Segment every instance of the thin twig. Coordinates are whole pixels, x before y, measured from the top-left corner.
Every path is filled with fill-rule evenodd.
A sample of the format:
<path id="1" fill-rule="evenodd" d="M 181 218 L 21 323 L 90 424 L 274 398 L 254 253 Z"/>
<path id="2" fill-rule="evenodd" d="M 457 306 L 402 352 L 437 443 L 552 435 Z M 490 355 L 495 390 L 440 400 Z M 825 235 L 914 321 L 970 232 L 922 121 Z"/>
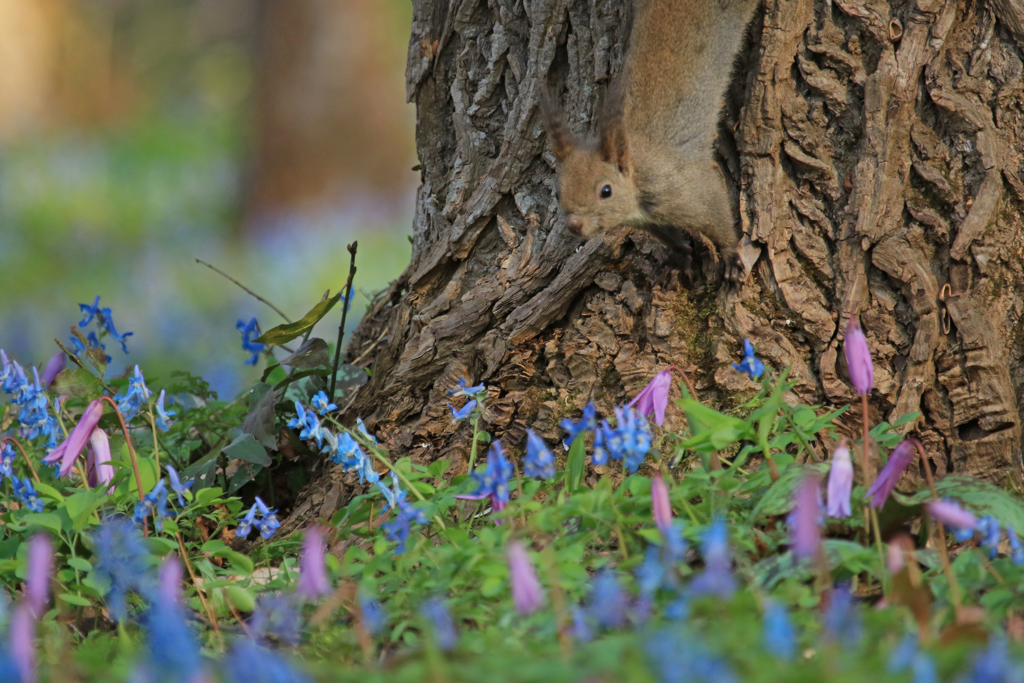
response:
<path id="1" fill-rule="evenodd" d="M 869 448 L 868 409 L 868 396 L 865 394 L 861 396 L 862 402 L 863 460 L 863 468 L 864 484 L 865 488 L 869 488 L 873 482 L 873 478 L 869 472 Z"/>
<path id="2" fill-rule="evenodd" d="M 346 284 L 342 312 L 341 321 L 339 328 L 329 392 L 330 401 L 334 402 L 337 374 L 340 360 L 347 314 L 351 300 L 352 286 L 356 269 L 355 265 L 358 241 L 355 241 L 346 247 L 351 256 L 350 263 L 350 267 Z"/>
<path id="3" fill-rule="evenodd" d="M 670 370 L 676 370 L 680 374 L 690 393 L 694 400 L 699 402 L 696 391 L 687 374 L 682 368 L 673 365 L 668 368 Z"/>
<path id="4" fill-rule="evenodd" d="M 386 338 L 388 330 L 385 328 L 379 337 L 350 364 L 353 365 L 357 365 L 362 361 L 375 349 L 378 344 Z"/>
<path id="5" fill-rule="evenodd" d="M 220 635 L 220 629 L 215 614 L 207 601 L 203 591 L 197 582 L 196 576 L 192 566 L 188 559 L 187 552 L 182 539 L 180 532 L 177 532 L 176 537 L 183 561 L 188 571 L 201 602 L 211 622 L 212 627 L 217 634 Z"/>
<path id="6" fill-rule="evenodd" d="M 279 315 L 288 323 L 292 322 L 284 312 L 272 303 L 267 300 L 216 267 L 194 256 L 195 261 L 209 268 L 227 279 L 247 293 L 273 310 Z"/>
<path id="7" fill-rule="evenodd" d="M 14 437 L 4 437 L 0 439 L 0 446 L 5 442 L 13 443 L 16 448 L 20 451 L 36 483 L 40 483 L 39 477 L 34 467 L 28 457 L 26 452 L 20 443 Z"/>
<path id="8" fill-rule="evenodd" d="M 936 519 L 935 526 L 938 532 L 936 543 L 940 549 L 940 556 L 949 587 L 955 614 L 959 620 L 961 609 L 961 590 L 951 566 L 946 541 L 946 532 L 942 522 Z M 920 458 L 922 466 L 925 472 L 927 482 L 934 501 L 938 501 L 939 499 L 933 476 L 923 446 L 918 439 L 914 439 L 915 446 Z"/>

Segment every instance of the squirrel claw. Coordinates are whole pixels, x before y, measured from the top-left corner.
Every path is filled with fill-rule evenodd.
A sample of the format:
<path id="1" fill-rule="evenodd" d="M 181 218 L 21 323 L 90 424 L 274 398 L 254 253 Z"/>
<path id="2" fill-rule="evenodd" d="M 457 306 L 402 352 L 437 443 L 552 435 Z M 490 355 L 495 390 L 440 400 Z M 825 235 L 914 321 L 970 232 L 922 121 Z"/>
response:
<path id="1" fill-rule="evenodd" d="M 726 286 L 730 289 L 739 289 L 746 275 L 744 266 L 738 254 L 735 253 L 724 259 L 724 278 Z"/>

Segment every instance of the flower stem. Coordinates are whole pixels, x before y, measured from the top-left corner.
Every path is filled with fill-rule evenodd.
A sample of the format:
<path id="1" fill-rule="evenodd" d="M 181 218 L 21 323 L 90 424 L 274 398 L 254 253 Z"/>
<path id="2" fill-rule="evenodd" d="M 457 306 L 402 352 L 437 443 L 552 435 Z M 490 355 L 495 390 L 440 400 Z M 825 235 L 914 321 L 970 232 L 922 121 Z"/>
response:
<path id="1" fill-rule="evenodd" d="M 348 310 L 350 303 L 353 280 L 356 270 L 355 262 L 358 243 L 359 242 L 355 241 L 346 247 L 351 256 L 350 267 L 345 288 L 345 292 L 342 303 L 342 314 L 340 322 L 331 378 L 329 391 L 328 395 L 331 402 L 335 400 L 336 378 L 341 356 L 341 349 L 343 344 L 344 332 Z"/>
<path id="2" fill-rule="evenodd" d="M 117 416 L 126 440 L 126 444 L 131 460 L 138 491 L 140 503 L 144 499 L 144 495 L 137 459 L 124 418 L 113 399 L 108 396 L 102 396 L 100 400 L 108 402 Z M 142 526 L 144 537 L 148 537 L 148 525 L 144 523 Z"/>
<path id="3" fill-rule="evenodd" d="M 25 462 L 28 466 L 33 477 L 37 484 L 41 482 L 33 465 L 29 459 L 26 452 L 21 444 L 13 437 L 4 437 L 0 439 L 0 446 L 5 442 L 12 443 L 21 453 Z"/>
<path id="4" fill-rule="evenodd" d="M 940 550 L 940 557 L 950 590 L 951 599 L 956 616 L 960 617 L 962 593 L 949 559 L 948 550 L 946 543 L 946 532 L 941 521 L 935 520 L 935 525 L 938 532 L 936 543 Z M 938 501 L 939 499 L 932 472 L 922 444 L 915 439 L 915 446 L 919 456 L 922 468 L 924 469 L 927 482 L 934 501 Z"/>
<path id="5" fill-rule="evenodd" d="M 214 630 L 220 637 L 220 631 L 218 622 L 215 614 L 207 601 L 203 591 L 197 582 L 195 573 L 191 564 L 180 533 L 179 531 L 176 536 L 183 563 L 184 563 L 195 587 L 199 598 L 210 620 Z"/>
<path id="6" fill-rule="evenodd" d="M 471 423 L 473 431 L 471 446 L 471 450 L 468 468 L 468 472 L 472 473 L 475 466 L 477 455 L 477 438 L 479 421 L 479 417 L 473 419 Z"/>
<path id="7" fill-rule="evenodd" d="M 873 473 L 869 472 L 870 461 L 869 460 L 869 439 L 868 416 L 868 396 L 865 394 L 861 396 L 862 412 L 863 453 L 863 458 L 862 463 L 865 489 L 869 488 L 873 482 Z"/>

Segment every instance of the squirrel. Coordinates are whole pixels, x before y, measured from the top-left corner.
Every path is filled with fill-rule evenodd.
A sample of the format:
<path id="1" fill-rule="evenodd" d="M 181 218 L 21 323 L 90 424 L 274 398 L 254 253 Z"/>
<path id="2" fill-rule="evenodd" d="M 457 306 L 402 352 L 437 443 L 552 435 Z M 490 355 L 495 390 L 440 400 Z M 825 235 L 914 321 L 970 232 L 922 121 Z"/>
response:
<path id="1" fill-rule="evenodd" d="M 745 272 L 737 250 L 738 240 L 732 206 L 723 176 L 713 156 L 713 145 L 725 94 L 746 29 L 760 0 L 638 0 L 624 72 L 611 82 L 599 119 L 599 134 L 597 140 L 578 140 L 569 132 L 563 114 L 546 88 L 541 88 L 540 109 L 558 167 L 559 202 L 569 230 L 588 239 L 618 226 L 641 227 L 680 255 L 684 269 L 690 271 L 690 246 L 683 238 L 683 230 L 699 232 L 713 241 L 724 263 L 726 282 L 739 283 Z"/>

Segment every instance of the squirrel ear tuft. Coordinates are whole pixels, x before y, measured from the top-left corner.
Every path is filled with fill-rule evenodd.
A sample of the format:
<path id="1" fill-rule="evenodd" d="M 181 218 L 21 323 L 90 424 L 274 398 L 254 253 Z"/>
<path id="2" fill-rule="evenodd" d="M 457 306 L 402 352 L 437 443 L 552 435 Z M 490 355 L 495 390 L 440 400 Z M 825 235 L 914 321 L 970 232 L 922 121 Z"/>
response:
<path id="1" fill-rule="evenodd" d="M 632 171 L 632 163 L 624 121 L 626 86 L 625 78 L 619 75 L 610 84 L 605 99 L 601 117 L 599 150 L 603 159 L 607 162 L 616 164 L 622 174 L 629 175 Z"/>
<path id="2" fill-rule="evenodd" d="M 563 161 L 578 144 L 567 126 L 564 115 L 552 91 L 547 86 L 542 86 L 539 95 L 539 106 L 547 133 L 554 155 L 558 161 Z"/>

